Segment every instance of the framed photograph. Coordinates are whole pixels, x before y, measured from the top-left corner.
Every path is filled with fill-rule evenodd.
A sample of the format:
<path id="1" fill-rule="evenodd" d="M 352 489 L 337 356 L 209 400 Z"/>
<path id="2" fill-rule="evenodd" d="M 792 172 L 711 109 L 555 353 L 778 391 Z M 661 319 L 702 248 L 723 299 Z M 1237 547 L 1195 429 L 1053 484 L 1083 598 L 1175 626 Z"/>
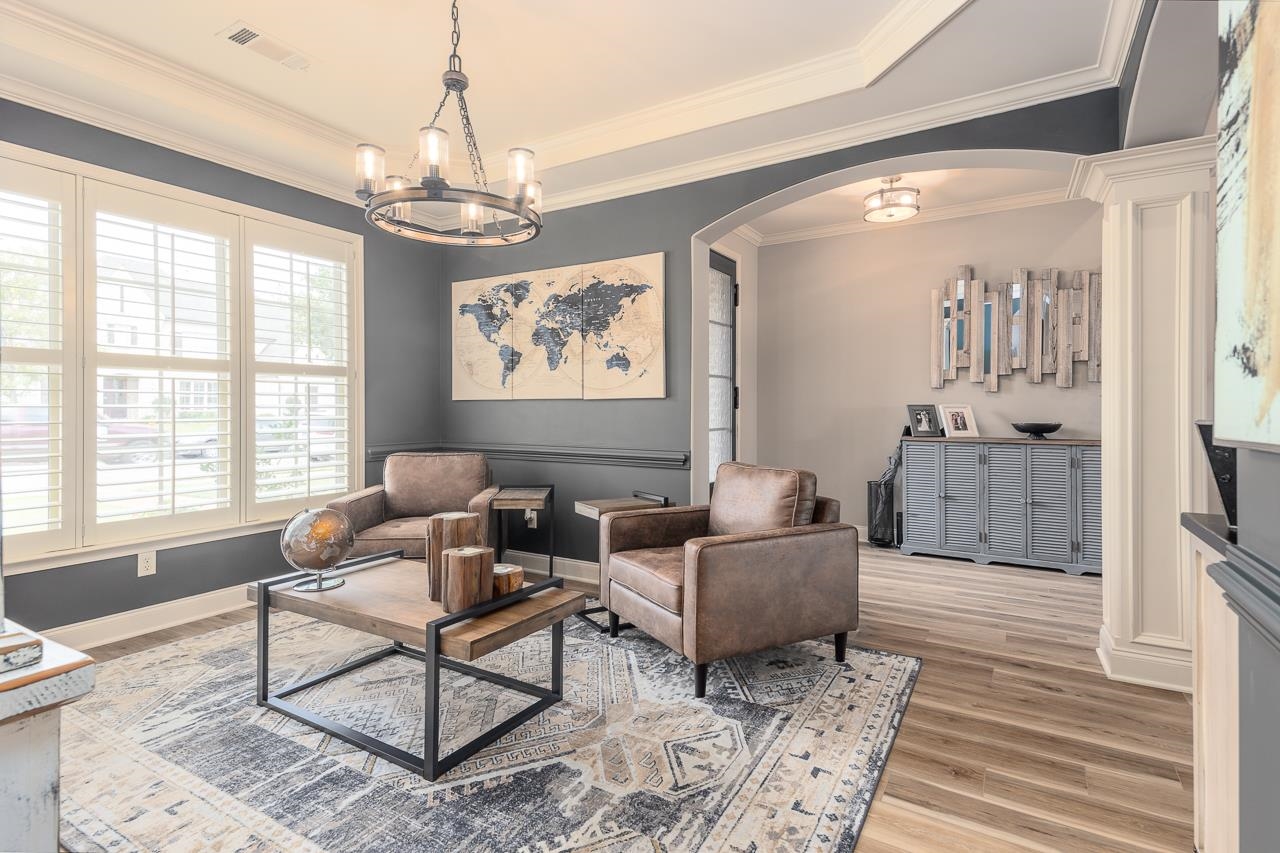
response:
<path id="1" fill-rule="evenodd" d="M 973 438 L 980 437 L 972 407 L 968 404 L 950 405 L 943 404 L 938 407 L 941 422 L 947 437 L 958 438 Z"/>
<path id="2" fill-rule="evenodd" d="M 910 429 L 912 437 L 940 437 L 944 435 L 937 408 L 934 404 L 911 404 L 907 405 Z"/>

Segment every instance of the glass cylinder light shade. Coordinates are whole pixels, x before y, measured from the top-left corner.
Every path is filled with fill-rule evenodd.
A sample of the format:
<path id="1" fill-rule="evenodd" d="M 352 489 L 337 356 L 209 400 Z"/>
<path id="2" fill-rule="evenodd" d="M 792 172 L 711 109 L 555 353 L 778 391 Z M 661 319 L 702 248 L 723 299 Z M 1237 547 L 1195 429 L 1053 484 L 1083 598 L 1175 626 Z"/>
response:
<path id="1" fill-rule="evenodd" d="M 483 233 L 483 210 L 480 205 L 472 202 L 464 202 L 460 204 L 461 226 L 460 230 L 463 235 L 479 235 Z"/>
<path id="2" fill-rule="evenodd" d="M 541 214 L 543 201 L 542 196 L 542 183 L 539 181 L 533 181 L 526 185 L 525 199 L 528 207 L 535 213 Z"/>
<path id="3" fill-rule="evenodd" d="M 427 126 L 419 129 L 419 149 L 418 153 L 421 170 L 422 182 L 424 186 L 448 183 L 449 159 L 449 133 L 435 127 Z"/>
<path id="4" fill-rule="evenodd" d="M 385 172 L 385 152 L 383 148 L 375 145 L 364 143 L 356 146 L 356 175 L 355 190 L 357 194 L 370 195 L 381 191 L 383 179 Z"/>
<path id="5" fill-rule="evenodd" d="M 390 206 L 387 210 L 387 214 L 390 218 L 400 221 L 408 221 L 410 214 L 410 203 L 404 202 Z M 407 177 L 398 175 L 388 175 L 385 179 L 385 190 L 397 190 L 409 188 L 412 184 Z"/>
<path id="6" fill-rule="evenodd" d="M 534 156 L 534 152 L 525 148 L 514 148 L 509 150 L 508 157 L 507 185 L 513 198 L 519 198 L 525 196 L 529 185 L 535 182 L 536 178 Z"/>

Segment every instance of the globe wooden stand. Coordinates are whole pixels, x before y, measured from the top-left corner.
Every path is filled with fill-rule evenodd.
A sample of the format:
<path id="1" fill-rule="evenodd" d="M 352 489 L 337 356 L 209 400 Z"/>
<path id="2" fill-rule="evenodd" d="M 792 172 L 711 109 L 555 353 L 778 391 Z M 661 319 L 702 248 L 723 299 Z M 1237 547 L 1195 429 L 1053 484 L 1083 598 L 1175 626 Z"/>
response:
<path id="1" fill-rule="evenodd" d="M 524 582 L 524 572 L 521 566 L 512 564 L 503 563 L 493 566 L 493 597 L 500 597 L 520 589 Z"/>
<path id="2" fill-rule="evenodd" d="M 442 607 L 447 614 L 462 611 L 493 599 L 494 550 L 490 547 L 468 546 L 443 550 Z"/>
<path id="3" fill-rule="evenodd" d="M 443 512 L 428 517 L 427 549 L 428 577 L 428 598 L 433 601 L 441 601 L 443 590 L 443 561 L 442 554 L 445 550 L 478 545 L 480 514 L 467 512 Z"/>

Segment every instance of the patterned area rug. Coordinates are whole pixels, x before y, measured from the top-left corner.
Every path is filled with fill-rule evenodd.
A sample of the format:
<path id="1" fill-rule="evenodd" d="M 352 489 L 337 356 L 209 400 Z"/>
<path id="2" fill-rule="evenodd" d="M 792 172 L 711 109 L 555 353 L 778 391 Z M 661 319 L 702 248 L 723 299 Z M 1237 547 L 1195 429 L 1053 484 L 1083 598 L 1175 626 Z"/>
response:
<path id="1" fill-rule="evenodd" d="M 711 666 L 706 700 L 693 700 L 690 664 L 634 629 L 613 641 L 572 619 L 565 624 L 565 700 L 433 783 L 254 703 L 254 623 L 248 622 L 102 664 L 94 693 L 64 711 L 62 843 L 71 851 L 608 851 L 824 851 L 853 849 L 920 667 L 919 659 L 851 648 L 845 665 L 834 663 L 830 643 L 803 643 Z M 420 755 L 423 727 L 421 663 L 396 655 L 295 696 L 297 702 Z M 375 637 L 290 614 L 273 614 L 273 689 L 322 672 L 386 644 Z M 446 751 L 530 701 L 529 697 L 446 670 L 441 727 Z M 549 684 L 549 631 L 484 658 L 479 665 L 528 681 Z"/>

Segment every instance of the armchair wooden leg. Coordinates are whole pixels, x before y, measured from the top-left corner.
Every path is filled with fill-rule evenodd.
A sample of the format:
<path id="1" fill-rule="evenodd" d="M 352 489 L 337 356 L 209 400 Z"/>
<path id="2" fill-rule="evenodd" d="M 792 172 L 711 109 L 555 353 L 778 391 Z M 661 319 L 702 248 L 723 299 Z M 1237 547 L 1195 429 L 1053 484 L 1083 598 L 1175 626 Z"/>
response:
<path id="1" fill-rule="evenodd" d="M 609 628 L 608 633 L 611 638 L 617 638 L 619 635 L 620 617 L 615 613 L 609 610 L 608 617 Z"/>
<path id="2" fill-rule="evenodd" d="M 695 687 L 695 698 L 705 698 L 707 673 L 708 664 L 704 663 L 694 663 Z"/>
<path id="3" fill-rule="evenodd" d="M 846 659 L 846 655 L 848 632 L 842 632 L 834 635 L 835 653 L 835 661 L 843 663 Z"/>

